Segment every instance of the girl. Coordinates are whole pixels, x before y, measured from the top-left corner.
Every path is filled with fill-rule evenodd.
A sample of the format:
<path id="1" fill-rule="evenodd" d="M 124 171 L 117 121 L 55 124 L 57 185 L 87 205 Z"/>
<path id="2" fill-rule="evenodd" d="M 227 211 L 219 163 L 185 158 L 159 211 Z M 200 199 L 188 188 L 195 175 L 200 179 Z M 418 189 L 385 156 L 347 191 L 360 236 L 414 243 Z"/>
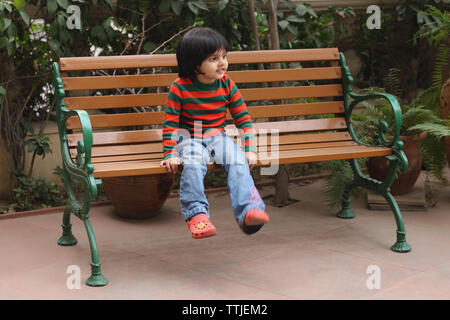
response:
<path id="1" fill-rule="evenodd" d="M 182 213 L 193 238 L 204 238 L 216 235 L 216 228 L 210 221 L 209 205 L 204 192 L 203 180 L 207 170 L 207 164 L 212 160 L 226 171 L 232 206 L 237 223 L 246 234 L 251 234 L 259 230 L 270 219 L 264 211 L 266 207 L 254 185 L 250 170 L 256 162 L 256 147 L 254 129 L 246 106 L 237 87 L 226 73 L 228 66 L 227 56 L 228 44 L 222 35 L 209 28 L 197 27 L 187 32 L 178 45 L 176 54 L 180 76 L 171 85 L 166 104 L 163 125 L 163 151 L 164 155 L 161 165 L 166 167 L 169 172 L 176 173 L 181 164 L 183 168 L 180 181 L 180 202 Z M 235 125 L 241 132 L 244 148 L 244 153 L 232 139 L 225 134 L 224 129 L 226 125 L 226 111 L 228 107 L 233 118 Z"/>

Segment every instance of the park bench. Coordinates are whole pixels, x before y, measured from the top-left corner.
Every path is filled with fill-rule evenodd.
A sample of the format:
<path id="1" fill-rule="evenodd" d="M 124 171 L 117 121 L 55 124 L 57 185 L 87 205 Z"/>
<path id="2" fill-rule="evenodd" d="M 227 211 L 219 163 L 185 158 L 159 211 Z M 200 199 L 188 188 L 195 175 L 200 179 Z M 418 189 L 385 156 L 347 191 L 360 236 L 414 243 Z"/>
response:
<path id="1" fill-rule="evenodd" d="M 346 188 L 341 211 L 336 215 L 341 218 L 353 218 L 354 214 L 350 207 L 350 191 L 355 187 L 360 186 L 383 195 L 393 211 L 397 227 L 397 239 L 391 250 L 398 252 L 407 252 L 411 249 L 405 238 L 405 230 L 400 210 L 389 189 L 398 169 L 407 170 L 407 162 L 399 137 L 402 116 L 400 107 L 396 99 L 388 94 L 358 95 L 351 90 L 353 81 L 343 54 L 336 48 L 319 49 L 299 49 L 266 51 L 228 52 L 229 68 L 228 73 L 240 88 L 258 135 L 258 166 L 271 167 L 274 163 L 278 165 L 344 159 L 348 159 L 354 172 L 354 179 Z M 63 58 L 53 64 L 57 116 L 61 145 L 65 186 L 69 199 L 63 218 L 63 236 L 57 241 L 61 245 L 72 245 L 77 242 L 71 231 L 70 216 L 71 212 L 84 222 L 88 235 L 92 258 L 91 265 L 92 273 L 86 283 L 91 286 L 107 285 L 107 281 L 101 272 L 95 237 L 88 215 L 91 203 L 103 178 L 112 177 L 148 175 L 166 173 L 165 168 L 159 166 L 162 155 L 162 130 L 163 110 L 169 85 L 177 78 L 175 54 L 86 57 L 73 57 Z M 390 104 L 394 112 L 396 127 L 392 129 L 393 135 L 389 139 L 383 135 L 388 131 L 385 123 L 381 123 L 379 133 L 379 145 L 372 146 L 363 144 L 353 131 L 351 115 L 358 102 L 375 98 L 385 98 Z M 362 174 L 357 158 L 382 157 L 389 159 L 390 172 L 383 182 L 368 178 Z M 74 179 L 83 182 L 85 195 L 83 201 L 76 200 L 71 183 Z M 153 107 L 160 111 L 142 113 L 128 112 L 132 107 Z M 257 64 L 272 65 L 275 69 L 259 69 Z M 226 130 L 233 136 L 236 130 Z M 124 95 L 123 88 L 130 88 Z M 231 120 L 228 128 L 234 128 Z M 264 132 L 270 133 L 263 139 Z"/>

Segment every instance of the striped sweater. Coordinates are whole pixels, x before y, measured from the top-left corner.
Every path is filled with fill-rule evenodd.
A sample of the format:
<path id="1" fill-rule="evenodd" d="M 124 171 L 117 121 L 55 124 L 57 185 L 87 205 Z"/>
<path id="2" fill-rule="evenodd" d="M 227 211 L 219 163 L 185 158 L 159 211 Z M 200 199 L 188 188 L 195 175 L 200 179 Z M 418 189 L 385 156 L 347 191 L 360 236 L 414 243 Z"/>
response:
<path id="1" fill-rule="evenodd" d="M 197 80 L 192 81 L 187 78 L 178 78 L 171 85 L 165 107 L 165 111 L 163 125 L 163 158 L 167 159 L 178 155 L 175 149 L 177 143 L 176 138 L 177 129 L 184 129 L 188 130 L 192 137 L 204 137 L 207 132 L 213 135 L 223 131 L 226 125 L 226 109 L 228 108 L 234 120 L 234 124 L 239 130 L 243 139 L 244 151 L 251 151 L 256 152 L 255 132 L 245 103 L 235 83 L 226 74 L 222 79 L 218 80 L 211 84 L 206 84 L 202 83 Z"/>

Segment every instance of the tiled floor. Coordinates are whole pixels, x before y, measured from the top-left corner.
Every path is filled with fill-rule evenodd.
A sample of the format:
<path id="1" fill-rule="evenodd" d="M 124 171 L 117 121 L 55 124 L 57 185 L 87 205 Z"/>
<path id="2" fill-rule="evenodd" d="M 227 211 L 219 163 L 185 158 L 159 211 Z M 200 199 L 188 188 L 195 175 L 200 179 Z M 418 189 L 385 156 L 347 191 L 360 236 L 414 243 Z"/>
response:
<path id="1" fill-rule="evenodd" d="M 368 211 L 364 198 L 353 200 L 352 205 L 357 217 L 351 220 L 337 219 L 333 211 L 326 207 L 322 180 L 306 185 L 290 185 L 291 196 L 299 201 L 283 208 L 267 206 L 271 221 L 253 236 L 244 235 L 237 226 L 232 215 L 228 194 L 209 194 L 212 219 L 218 230 L 217 236 L 200 240 L 192 239 L 180 215 L 178 198 L 170 198 L 159 216 L 148 220 L 127 220 L 117 217 L 109 204 L 91 209 L 91 220 L 98 243 L 103 273 L 109 280 L 109 286 L 93 288 L 84 284 L 90 273 L 90 250 L 83 224 L 76 218 L 72 219 L 74 235 L 78 238 L 78 244 L 70 247 L 60 247 L 55 243 L 61 232 L 62 212 L 0 220 L 0 299 L 249 299 L 450 299 L 450 186 L 433 183 L 437 205 L 425 212 L 403 212 L 408 241 L 413 247 L 412 252 L 401 254 L 391 251 L 390 247 L 395 241 L 395 223 L 391 211 Z M 81 285 L 79 289 L 69 289 L 67 283 L 76 275 L 66 272 L 70 266 L 80 267 Z M 375 275 L 367 272 L 369 265 L 379 269 L 380 288 L 369 289 L 366 283 Z M 273 187 L 263 187 L 262 195 L 273 193 Z"/>

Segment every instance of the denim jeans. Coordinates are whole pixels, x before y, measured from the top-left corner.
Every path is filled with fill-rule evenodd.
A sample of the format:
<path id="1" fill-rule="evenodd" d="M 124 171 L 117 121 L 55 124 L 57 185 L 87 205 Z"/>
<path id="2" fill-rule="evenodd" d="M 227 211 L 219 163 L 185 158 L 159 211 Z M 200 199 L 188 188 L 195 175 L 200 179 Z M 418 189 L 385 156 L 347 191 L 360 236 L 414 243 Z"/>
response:
<path id="1" fill-rule="evenodd" d="M 180 203 L 183 217 L 186 221 L 199 213 L 206 213 L 210 218 L 209 208 L 209 204 L 204 193 L 204 177 L 207 171 L 207 163 L 213 161 L 227 173 L 227 181 L 230 194 L 231 203 L 236 221 L 243 231 L 249 234 L 255 232 L 261 228 L 261 226 L 252 226 L 244 227 L 243 222 L 247 211 L 251 209 L 265 210 L 265 205 L 257 190 L 250 172 L 248 163 L 244 153 L 234 141 L 223 132 L 221 134 L 206 138 L 193 138 L 187 135 L 179 136 L 176 149 L 180 157 L 183 168 L 180 181 Z"/>

